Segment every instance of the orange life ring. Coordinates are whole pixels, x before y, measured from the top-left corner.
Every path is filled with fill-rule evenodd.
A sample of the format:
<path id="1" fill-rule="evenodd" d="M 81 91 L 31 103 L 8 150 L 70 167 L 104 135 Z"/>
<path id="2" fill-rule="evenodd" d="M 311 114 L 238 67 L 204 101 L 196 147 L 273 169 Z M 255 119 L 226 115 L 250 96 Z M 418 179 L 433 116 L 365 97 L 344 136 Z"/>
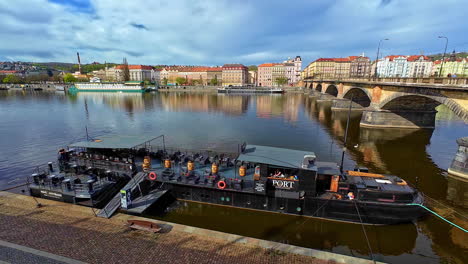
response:
<path id="1" fill-rule="evenodd" d="M 220 189 L 225 189 L 226 188 L 226 184 L 225 181 L 221 181 L 223 180 L 219 181 L 218 180 L 217 187 Z"/>
<path id="2" fill-rule="evenodd" d="M 149 176 L 149 179 L 153 181 L 157 179 L 157 174 L 154 172 L 150 172 L 148 178 Z"/>

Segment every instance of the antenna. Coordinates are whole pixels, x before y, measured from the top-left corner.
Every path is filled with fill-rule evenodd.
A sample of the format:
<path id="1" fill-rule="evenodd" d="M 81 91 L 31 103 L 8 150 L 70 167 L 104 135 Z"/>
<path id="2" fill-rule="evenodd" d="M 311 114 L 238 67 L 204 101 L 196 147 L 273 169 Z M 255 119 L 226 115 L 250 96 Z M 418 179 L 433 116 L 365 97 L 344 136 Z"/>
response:
<path id="1" fill-rule="evenodd" d="M 350 102 L 347 119 L 346 127 L 345 132 L 344 143 L 341 160 L 340 169 L 341 174 L 343 171 L 344 155 L 345 155 L 347 139 L 349 124 L 350 120 L 350 116 L 352 107 L 353 99 L 354 95 L 352 95 L 350 101 Z"/>

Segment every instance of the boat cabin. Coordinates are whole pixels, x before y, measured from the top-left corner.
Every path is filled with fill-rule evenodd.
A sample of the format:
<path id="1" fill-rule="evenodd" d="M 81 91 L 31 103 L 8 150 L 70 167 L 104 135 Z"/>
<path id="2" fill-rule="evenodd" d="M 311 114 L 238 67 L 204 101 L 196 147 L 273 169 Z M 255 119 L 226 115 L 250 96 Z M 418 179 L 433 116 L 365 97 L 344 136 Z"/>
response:
<path id="1" fill-rule="evenodd" d="M 259 173 L 255 179 L 255 191 L 266 194 L 270 196 L 297 199 L 301 199 L 306 196 L 313 197 L 329 188 L 332 176 L 340 174 L 336 163 L 328 162 L 316 162 L 316 155 L 312 152 L 303 151 L 256 145 L 245 145 L 242 150 L 237 160 L 244 162 L 254 163 L 259 169 Z"/>

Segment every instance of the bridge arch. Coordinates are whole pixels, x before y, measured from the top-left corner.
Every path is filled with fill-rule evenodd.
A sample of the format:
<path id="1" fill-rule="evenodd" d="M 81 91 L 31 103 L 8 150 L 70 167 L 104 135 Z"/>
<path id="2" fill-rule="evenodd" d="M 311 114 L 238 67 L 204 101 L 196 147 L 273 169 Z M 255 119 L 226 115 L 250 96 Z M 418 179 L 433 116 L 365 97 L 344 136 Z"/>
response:
<path id="1" fill-rule="evenodd" d="M 445 105 L 459 117 L 466 122 L 468 122 L 468 111 L 459 104 L 453 100 L 443 95 L 434 93 L 420 94 L 414 94 L 399 92 L 400 93 L 395 93 L 381 101 L 379 105 L 379 109 L 394 111 L 435 111 L 435 107 L 441 104 Z"/>
<path id="2" fill-rule="evenodd" d="M 329 94 L 335 97 L 339 96 L 338 95 L 338 88 L 333 84 L 329 84 L 331 85 L 328 85 L 325 91 L 325 93 Z"/>
<path id="3" fill-rule="evenodd" d="M 322 92 L 322 84 L 320 83 L 318 83 L 315 88 L 316 91 Z"/>
<path id="4" fill-rule="evenodd" d="M 348 90 L 347 90 L 343 96 L 344 99 L 348 99 L 362 106 L 363 107 L 367 107 L 371 104 L 372 98 L 371 96 L 366 89 L 363 89 L 355 87 L 352 87 Z"/>

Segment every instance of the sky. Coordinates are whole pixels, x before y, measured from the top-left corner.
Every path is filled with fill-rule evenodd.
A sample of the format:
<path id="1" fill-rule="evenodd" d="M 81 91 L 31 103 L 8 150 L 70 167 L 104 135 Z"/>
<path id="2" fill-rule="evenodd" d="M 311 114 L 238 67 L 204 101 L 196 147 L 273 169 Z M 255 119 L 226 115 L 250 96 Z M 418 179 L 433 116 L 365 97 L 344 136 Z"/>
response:
<path id="1" fill-rule="evenodd" d="M 63 62 L 76 63 L 76 52 L 80 52 L 82 63 L 101 62 L 111 62 L 120 63 L 125 56 L 129 64 L 166 65 L 182 64 L 187 65 L 221 65 L 225 63 L 242 63 L 246 65 L 283 61 L 289 57 L 302 56 L 303 66 L 320 57 L 342 57 L 364 54 L 375 60 L 379 40 L 387 38 L 381 45 L 381 56 L 443 53 L 446 39 L 437 38 L 444 35 L 449 39 L 447 51 L 468 51 L 468 41 L 466 11 L 468 0 L 291 0 L 285 1 L 267 0 L 44 0 L 0 0 L 0 61 Z"/>

